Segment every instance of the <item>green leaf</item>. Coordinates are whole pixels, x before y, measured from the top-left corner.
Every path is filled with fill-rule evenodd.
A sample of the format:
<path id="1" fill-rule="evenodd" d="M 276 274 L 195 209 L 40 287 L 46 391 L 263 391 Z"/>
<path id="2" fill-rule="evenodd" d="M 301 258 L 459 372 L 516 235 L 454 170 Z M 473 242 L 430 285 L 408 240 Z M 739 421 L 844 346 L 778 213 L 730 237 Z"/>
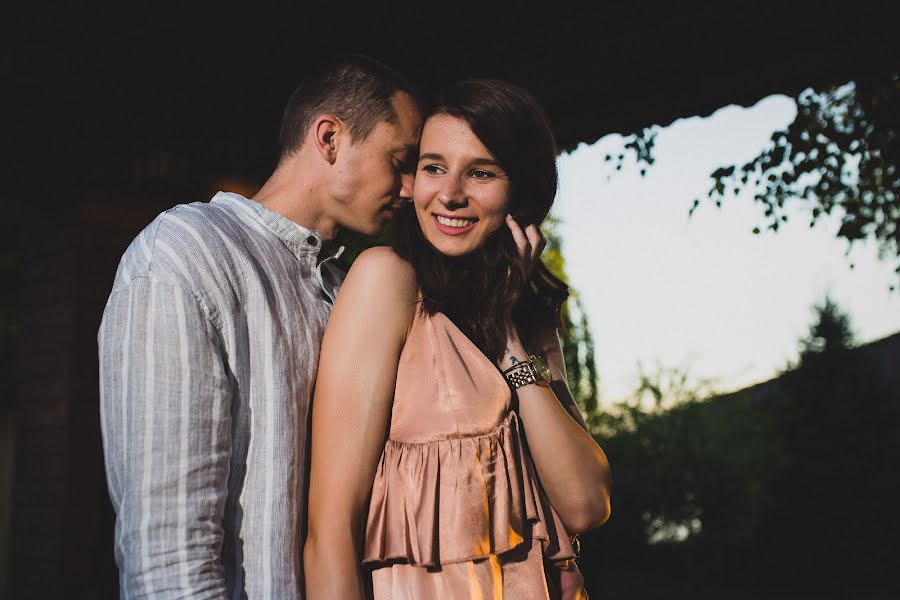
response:
<path id="1" fill-rule="evenodd" d="M 731 176 L 735 170 L 735 165 L 725 167 L 720 167 L 713 172 L 709 177 L 716 179 L 720 179 Z"/>

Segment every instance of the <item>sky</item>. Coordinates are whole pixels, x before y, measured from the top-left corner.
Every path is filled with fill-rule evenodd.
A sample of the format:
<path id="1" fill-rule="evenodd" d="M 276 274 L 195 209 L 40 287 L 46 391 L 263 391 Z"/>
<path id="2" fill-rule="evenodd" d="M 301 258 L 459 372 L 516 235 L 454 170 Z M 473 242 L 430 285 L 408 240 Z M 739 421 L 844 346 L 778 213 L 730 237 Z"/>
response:
<path id="1" fill-rule="evenodd" d="M 858 342 L 872 341 L 900 331 L 900 293 L 888 291 L 896 280 L 893 263 L 878 261 L 876 244 L 857 246 L 846 257 L 847 243 L 836 237 L 838 219 L 824 220 L 809 228 L 809 213 L 800 202 L 788 212 L 792 219 L 779 231 L 753 235 L 752 228 L 765 225 L 762 206 L 753 202 L 751 188 L 726 200 L 720 210 L 711 202 L 702 202 L 692 218 L 687 215 L 694 198 L 707 195 L 710 173 L 720 166 L 745 163 L 768 144 L 772 132 L 789 124 L 797 111 L 793 99 L 783 96 L 769 96 L 750 108 L 726 106 L 707 118 L 684 118 L 658 131 L 654 163 L 642 179 L 632 158 L 618 174 L 603 160 L 606 153 L 620 153 L 624 139 L 618 135 L 607 136 L 592 145 L 583 145 L 559 158 L 560 186 L 553 212 L 558 217 L 568 275 L 586 310 L 595 340 L 602 406 L 626 400 L 637 384 L 639 363 L 648 372 L 658 367 L 685 369 L 693 379 L 712 379 L 715 390 L 726 393 L 775 376 L 798 355 L 798 342 L 813 321 L 812 306 L 829 294 L 850 315 Z"/>

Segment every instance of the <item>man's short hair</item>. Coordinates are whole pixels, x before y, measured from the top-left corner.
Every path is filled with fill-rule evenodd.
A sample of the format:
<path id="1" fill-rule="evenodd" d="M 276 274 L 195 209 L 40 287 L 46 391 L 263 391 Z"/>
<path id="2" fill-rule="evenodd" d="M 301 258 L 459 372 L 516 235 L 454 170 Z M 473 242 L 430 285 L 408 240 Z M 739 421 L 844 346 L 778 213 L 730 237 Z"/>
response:
<path id="1" fill-rule="evenodd" d="M 332 59 L 305 77 L 292 94 L 285 109 L 279 137 L 279 158 L 283 159 L 297 151 L 303 144 L 308 129 L 319 114 L 332 114 L 341 120 L 348 128 L 351 141 L 364 141 L 381 121 L 396 123 L 397 116 L 390 100 L 397 91 L 407 92 L 419 104 L 419 95 L 409 80 L 397 71 L 372 58 L 357 54 L 343 54 Z"/>

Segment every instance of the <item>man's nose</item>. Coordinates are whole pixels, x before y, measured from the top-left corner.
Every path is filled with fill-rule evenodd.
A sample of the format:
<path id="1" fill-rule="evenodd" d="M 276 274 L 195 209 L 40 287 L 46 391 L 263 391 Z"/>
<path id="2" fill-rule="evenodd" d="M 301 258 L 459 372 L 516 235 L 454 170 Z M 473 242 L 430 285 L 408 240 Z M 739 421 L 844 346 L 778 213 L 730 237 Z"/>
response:
<path id="1" fill-rule="evenodd" d="M 414 173 L 405 173 L 401 175 L 401 187 L 399 195 L 401 200 L 408 200 L 412 199 L 415 179 Z"/>

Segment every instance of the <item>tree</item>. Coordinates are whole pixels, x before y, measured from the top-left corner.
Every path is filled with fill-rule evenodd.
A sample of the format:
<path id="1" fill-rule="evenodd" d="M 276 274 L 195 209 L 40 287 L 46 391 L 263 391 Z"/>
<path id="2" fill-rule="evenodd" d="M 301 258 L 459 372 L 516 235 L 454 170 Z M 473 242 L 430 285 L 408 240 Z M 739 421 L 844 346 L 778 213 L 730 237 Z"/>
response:
<path id="1" fill-rule="evenodd" d="M 816 355 L 849 349 L 854 345 L 854 335 L 852 329 L 850 316 L 835 303 L 830 296 L 826 296 L 821 304 L 815 305 L 813 309 L 815 321 L 811 326 L 808 335 L 800 340 L 800 354 L 801 364 L 805 364 Z"/>
<path id="2" fill-rule="evenodd" d="M 818 90 L 806 89 L 796 99 L 797 115 L 789 127 L 773 132 L 769 146 L 745 164 L 721 166 L 711 174 L 712 183 L 706 197 L 719 207 L 730 193 L 738 194 L 743 189 L 755 190 L 754 200 L 763 206 L 766 223 L 752 230 L 759 234 L 764 227 L 775 232 L 789 219 L 786 208 L 788 204 L 803 203 L 808 209 L 811 227 L 826 215 L 838 217 L 842 223 L 836 235 L 851 245 L 870 238 L 879 245 L 881 259 L 896 262 L 896 271 L 900 277 L 900 121 L 900 76 L 892 73 Z M 634 155 L 643 175 L 654 162 L 653 144 L 658 128 L 648 128 L 626 138 L 623 152 L 605 157 L 620 169 L 626 154 Z M 702 199 L 696 198 L 690 210 L 691 215 L 699 206 Z"/>
<path id="3" fill-rule="evenodd" d="M 561 335 L 569 388 L 580 407 L 589 420 L 598 412 L 598 378 L 595 359 L 595 348 L 589 319 L 576 291 L 570 287 L 571 296 L 562 309 L 562 326 Z M 558 230 L 559 220 L 551 215 L 542 225 L 542 230 L 547 240 L 547 245 L 542 254 L 542 260 L 555 275 L 568 284 L 569 280 L 562 251 L 562 240 Z"/>
<path id="4" fill-rule="evenodd" d="M 789 460 L 774 484 L 775 499 L 765 518 L 760 553 L 769 563 L 761 568 L 788 578 L 832 580 L 895 582 L 885 575 L 900 566 L 900 545 L 894 533 L 900 528 L 900 516 L 894 508 L 900 501 L 900 487 L 895 485 L 895 468 L 900 460 L 900 414 L 895 377 L 896 348 L 878 343 L 854 348 L 850 317 L 828 297 L 813 309 L 816 318 L 807 335 L 799 341 L 802 360 L 777 380 L 760 404 L 777 417 L 780 438 Z"/>
<path id="5" fill-rule="evenodd" d="M 783 460 L 772 420 L 758 410 L 751 395 L 740 393 L 717 397 L 709 381 L 695 382 L 684 370 L 661 367 L 642 372 L 631 400 L 604 415 L 603 447 L 611 461 L 613 472 L 613 518 L 600 530 L 585 536 L 585 547 L 592 551 L 582 562 L 596 590 L 602 585 L 603 567 L 614 560 L 613 572 L 621 566 L 640 565 L 642 571 L 657 574 L 676 565 L 690 565 L 690 570 L 713 574 L 742 564 L 755 547 L 761 522 L 771 504 L 772 482 Z"/>

